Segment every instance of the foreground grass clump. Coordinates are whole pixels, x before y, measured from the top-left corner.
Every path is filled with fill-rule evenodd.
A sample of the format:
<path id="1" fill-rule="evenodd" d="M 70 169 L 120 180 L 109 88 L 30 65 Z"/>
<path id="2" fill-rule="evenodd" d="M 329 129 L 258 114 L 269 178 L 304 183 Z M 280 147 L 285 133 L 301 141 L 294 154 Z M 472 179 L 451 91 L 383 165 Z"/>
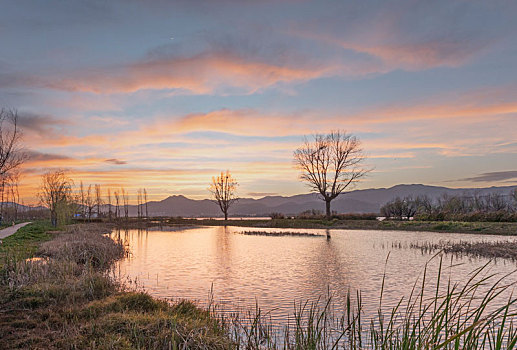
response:
<path id="1" fill-rule="evenodd" d="M 156 300 L 144 293 L 126 291 L 110 274 L 108 268 L 113 262 L 126 254 L 126 250 L 122 244 L 104 236 L 102 227 L 89 225 L 76 225 L 59 234 L 52 240 L 40 245 L 38 253 L 42 258 L 26 260 L 11 255 L 10 260 L 2 267 L 0 275 L 0 349 L 94 349 L 203 349 L 231 349 L 231 342 L 217 320 L 191 302 L 184 301 L 171 305 L 163 301 Z"/>
<path id="2" fill-rule="evenodd" d="M 121 242 L 115 242 L 110 238 L 102 234 L 111 232 L 104 227 L 90 225 L 86 231 L 80 226 L 73 226 L 68 229 L 66 234 L 59 235 L 50 242 L 44 242 L 37 253 L 41 256 L 48 257 L 60 260 L 73 261 L 79 264 L 84 264 L 91 265 L 96 268 L 107 268 L 116 260 L 123 256 L 125 251 Z"/>

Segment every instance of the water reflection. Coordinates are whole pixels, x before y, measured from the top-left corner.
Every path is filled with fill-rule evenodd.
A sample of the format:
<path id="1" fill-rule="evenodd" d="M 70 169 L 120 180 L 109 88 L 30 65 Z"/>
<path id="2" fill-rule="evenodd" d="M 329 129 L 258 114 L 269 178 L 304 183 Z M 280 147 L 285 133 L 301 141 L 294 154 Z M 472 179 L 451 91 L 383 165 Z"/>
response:
<path id="1" fill-rule="evenodd" d="M 217 226 L 219 227 L 189 227 L 115 232 L 130 246 L 131 257 L 119 262 L 117 271 L 121 277 L 127 276 L 138 281 L 149 293 L 162 298 L 186 298 L 206 302 L 212 285 L 216 301 L 228 309 L 253 308 L 257 301 L 265 310 L 273 310 L 274 317 L 283 318 L 292 313 L 294 301 L 314 300 L 330 292 L 335 296 L 336 308 L 342 308 L 349 290 L 355 295 L 355 290 L 361 290 L 365 313 L 373 315 L 377 310 L 383 274 L 386 268 L 386 284 L 383 303 L 386 307 L 394 306 L 403 295 L 407 295 L 431 256 L 419 250 L 408 248 L 411 242 L 424 241 L 438 241 L 445 238 L 463 240 L 502 240 L 499 236 L 458 235 L 416 232 L 332 230 L 330 240 L 325 230 L 299 230 L 305 232 L 316 233 L 320 236 L 282 236 L 278 237 L 240 234 L 243 230 L 255 230 L 250 228 Z M 486 263 L 488 259 L 449 256 L 443 264 L 455 266 L 443 272 L 454 281 L 464 281 L 472 270 Z M 515 270 L 515 263 L 499 262 L 493 265 L 492 272 L 506 273 Z M 428 274 L 433 277 L 437 275 L 439 260 L 435 259 L 428 263 Z M 390 257 L 386 265 L 386 258 L 389 252 Z M 269 229 L 276 232 L 282 229 Z"/>

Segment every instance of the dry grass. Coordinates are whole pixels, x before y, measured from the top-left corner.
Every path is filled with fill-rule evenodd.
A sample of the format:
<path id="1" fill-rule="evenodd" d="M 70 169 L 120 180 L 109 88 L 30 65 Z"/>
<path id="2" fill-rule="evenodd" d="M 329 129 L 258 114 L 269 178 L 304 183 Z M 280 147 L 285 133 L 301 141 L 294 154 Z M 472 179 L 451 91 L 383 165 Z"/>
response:
<path id="1" fill-rule="evenodd" d="M 464 254 L 477 257 L 496 258 L 500 258 L 513 260 L 517 260 L 517 241 L 490 241 L 468 242 L 462 241 L 458 242 L 448 241 L 441 241 L 437 243 L 426 242 L 422 243 L 412 243 L 410 247 L 422 250 L 424 252 L 433 252 L 442 250 L 446 253 L 457 254 Z"/>
<path id="2" fill-rule="evenodd" d="M 325 236 L 318 234 L 306 232 L 284 231 L 286 232 L 278 231 L 243 231 L 238 233 L 245 235 L 273 236 L 294 236 L 325 237 Z"/>
<path id="3" fill-rule="evenodd" d="M 98 225 L 77 225 L 67 228 L 66 232 L 58 236 L 51 241 L 43 243 L 38 251 L 38 255 L 54 259 L 61 260 L 72 261 L 78 264 L 85 264 L 100 269 L 107 269 L 114 261 L 123 257 L 126 251 L 123 245 L 120 241 L 114 241 L 103 234 L 111 232 L 105 227 Z"/>

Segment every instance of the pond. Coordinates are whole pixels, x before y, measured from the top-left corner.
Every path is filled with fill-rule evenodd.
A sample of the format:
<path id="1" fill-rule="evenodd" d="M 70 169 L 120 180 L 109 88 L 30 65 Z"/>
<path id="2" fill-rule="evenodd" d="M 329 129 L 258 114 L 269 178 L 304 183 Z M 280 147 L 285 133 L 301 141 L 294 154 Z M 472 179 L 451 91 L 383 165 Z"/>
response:
<path id="1" fill-rule="evenodd" d="M 385 275 L 383 307 L 393 307 L 403 296 L 407 296 L 416 281 L 420 279 L 427 263 L 427 280 L 436 280 L 441 257 L 409 247 L 411 243 L 449 241 L 488 241 L 507 240 L 509 237 L 480 235 L 421 232 L 351 230 L 330 230 L 332 239 L 326 240 L 326 230 L 306 229 L 272 229 L 217 226 L 211 227 L 155 228 L 147 230 L 134 230 L 113 232 L 113 237 L 119 237 L 128 244 L 132 256 L 119 262 L 116 268 L 117 277 L 134 281 L 153 296 L 170 299 L 193 299 L 203 304 L 207 302 L 212 289 L 214 299 L 223 310 L 229 311 L 255 308 L 256 302 L 264 311 L 270 311 L 274 320 L 283 321 L 293 313 L 293 302 L 312 300 L 331 294 L 337 309 L 341 309 L 346 301 L 346 295 L 350 291 L 354 296 L 357 290 L 361 290 L 363 310 L 366 315 L 373 315 L 377 312 L 381 287 Z M 443 255 L 442 279 L 460 283 L 465 281 L 474 269 L 489 263 L 491 273 L 510 273 L 516 269 L 515 262 L 500 259 L 492 262 L 485 258 Z M 293 232 L 317 234 L 316 236 L 278 236 L 241 234 L 246 231 Z"/>

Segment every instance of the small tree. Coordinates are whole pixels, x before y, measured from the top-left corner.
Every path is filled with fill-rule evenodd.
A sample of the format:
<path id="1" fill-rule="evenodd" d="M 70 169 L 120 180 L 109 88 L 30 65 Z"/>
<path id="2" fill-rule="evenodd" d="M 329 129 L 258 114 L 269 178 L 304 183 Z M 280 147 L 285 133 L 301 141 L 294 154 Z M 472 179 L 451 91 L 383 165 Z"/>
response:
<path id="1" fill-rule="evenodd" d="M 99 219 L 101 218 L 101 214 L 102 206 L 104 203 L 102 197 L 101 185 L 97 184 L 95 186 L 95 205 L 97 209 L 97 218 Z"/>
<path id="2" fill-rule="evenodd" d="M 112 205 L 111 194 L 111 190 L 109 187 L 107 190 L 107 196 L 108 214 L 108 219 L 110 223 L 112 219 Z"/>
<path id="3" fill-rule="evenodd" d="M 6 184 L 23 162 L 27 159 L 27 155 L 23 150 L 21 143 L 21 133 L 18 124 L 18 115 L 16 110 L 1 109 L 0 112 L 0 190 L 1 194 L 0 209 L 0 223 L 4 214 L 4 195 L 9 196 L 9 193 L 4 193 L 6 190 Z"/>
<path id="4" fill-rule="evenodd" d="M 119 220 L 118 219 L 120 215 L 120 206 L 119 208 L 120 201 L 119 192 L 117 191 L 114 192 L 115 204 L 115 220 Z"/>
<path id="5" fill-rule="evenodd" d="M 55 228 L 58 224 L 58 219 L 59 217 L 61 222 L 68 214 L 70 205 L 72 204 L 72 188 L 73 182 L 63 170 L 59 170 L 45 173 L 42 178 L 42 183 L 39 195 L 40 199 L 49 209 L 51 218 L 51 223 Z"/>
<path id="6" fill-rule="evenodd" d="M 0 112 L 0 177 L 5 178 L 11 171 L 16 169 L 27 159 L 27 155 L 23 150 L 21 144 L 21 133 L 18 127 L 18 115 L 16 110 L 11 110 L 1 109 Z"/>
<path id="7" fill-rule="evenodd" d="M 233 203 L 235 203 L 238 199 L 235 192 L 238 185 L 237 181 L 233 177 L 227 169 L 226 173 L 222 172 L 218 177 L 212 177 L 212 181 L 209 188 L 213 199 L 218 205 L 224 215 L 224 219 L 227 220 L 228 218 L 228 212 Z"/>
<path id="8" fill-rule="evenodd" d="M 297 166 L 301 171 L 301 179 L 309 184 L 312 190 L 320 194 L 326 204 L 326 215 L 329 220 L 331 217 L 331 201 L 340 195 L 345 189 L 354 184 L 367 174 L 368 170 L 363 167 L 363 163 L 366 158 L 360 145 L 360 141 L 354 136 L 337 130 L 325 135 L 319 134 L 314 135 L 312 142 L 306 138 L 303 146 L 297 149 L 294 153 L 294 159 Z"/>
<path id="9" fill-rule="evenodd" d="M 127 193 L 123 187 L 121 190 L 121 193 L 123 202 L 124 210 L 124 214 L 126 222 L 129 220 L 129 198 L 128 191 Z"/>
<path id="10" fill-rule="evenodd" d="M 517 188 L 513 189 L 510 194 L 510 198 L 511 198 L 513 202 L 514 210 L 517 210 Z"/>
<path id="11" fill-rule="evenodd" d="M 148 207 L 148 203 L 147 192 L 145 188 L 144 187 L 143 192 L 145 204 L 145 216 L 147 220 L 149 217 Z"/>
<path id="12" fill-rule="evenodd" d="M 86 197 L 83 182 L 82 180 L 80 183 L 80 190 L 79 197 L 81 214 L 83 221 L 86 217 Z"/>
<path id="13" fill-rule="evenodd" d="M 95 209 L 95 200 L 92 195 L 92 188 L 91 184 L 90 184 L 87 189 L 85 197 L 85 203 L 87 211 L 88 221 L 90 221 L 93 214 L 93 210 Z"/>

